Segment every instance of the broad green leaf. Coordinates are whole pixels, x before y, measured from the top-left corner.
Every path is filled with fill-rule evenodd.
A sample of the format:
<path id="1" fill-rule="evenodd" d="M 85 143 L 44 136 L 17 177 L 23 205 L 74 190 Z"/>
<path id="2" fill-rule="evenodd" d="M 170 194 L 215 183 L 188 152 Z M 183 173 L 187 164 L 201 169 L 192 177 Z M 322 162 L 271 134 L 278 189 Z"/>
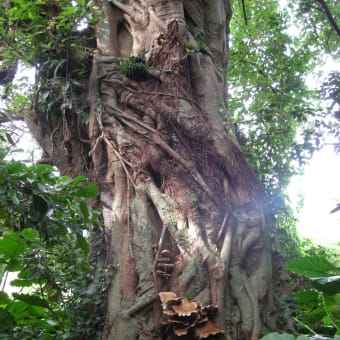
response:
<path id="1" fill-rule="evenodd" d="M 14 192 L 11 196 L 11 199 L 14 205 L 18 205 L 16 206 L 20 205 L 20 202 L 16 194 Z"/>
<path id="2" fill-rule="evenodd" d="M 15 302 L 11 303 L 8 309 L 8 310 L 17 320 L 26 318 L 29 314 L 28 313 L 28 306 L 29 306 L 26 302 L 20 301 L 13 301 Z"/>
<path id="3" fill-rule="evenodd" d="M 303 308 L 309 308 L 311 309 L 317 307 L 319 302 L 319 293 L 313 290 L 309 290 L 307 291 L 301 291 L 297 292 L 294 294 L 296 298 L 299 305 Z"/>
<path id="4" fill-rule="evenodd" d="M 7 170 L 10 174 L 14 174 L 21 175 L 27 172 L 27 167 L 23 163 L 17 162 L 12 162 L 7 165 Z"/>
<path id="5" fill-rule="evenodd" d="M 22 237 L 18 234 L 14 232 L 11 232 L 0 240 L 0 254 L 3 254 L 5 259 L 15 259 L 19 257 L 26 249 L 27 248 L 27 244 Z"/>
<path id="6" fill-rule="evenodd" d="M 312 256 L 306 257 L 299 258 L 292 260 L 287 263 L 287 267 L 290 271 L 300 275 L 312 278 L 315 278 L 329 276 L 333 276 L 337 273 L 340 273 L 340 268 L 336 267 L 336 266 L 329 262 L 327 258 L 323 256 Z"/>
<path id="7" fill-rule="evenodd" d="M 89 183 L 85 185 L 80 187 L 75 191 L 75 195 L 79 197 L 90 198 L 95 198 L 99 193 L 97 186 L 91 183 Z"/>
<path id="8" fill-rule="evenodd" d="M 39 174 L 51 173 L 53 171 L 53 167 L 51 165 L 47 164 L 41 164 L 37 165 L 31 168 L 35 171 L 33 172 L 35 172 Z"/>
<path id="9" fill-rule="evenodd" d="M 9 272 L 14 272 L 19 271 L 22 267 L 22 261 L 16 258 L 10 258 L 7 263 L 7 264 L 6 270 Z"/>
<path id="10" fill-rule="evenodd" d="M 73 179 L 73 183 L 77 184 L 80 183 L 85 182 L 87 181 L 87 177 L 83 176 L 78 176 Z"/>
<path id="11" fill-rule="evenodd" d="M 314 287 L 319 290 L 326 294 L 330 295 L 334 295 L 340 293 L 340 276 L 335 276 L 331 277 L 328 277 L 317 279 L 311 281 L 313 286 Z"/>
<path id="12" fill-rule="evenodd" d="M 15 279 L 11 281 L 11 286 L 16 287 L 30 287 L 34 284 L 40 283 L 39 282 L 39 280 L 33 280 L 19 279 Z"/>
<path id="13" fill-rule="evenodd" d="M 320 323 L 321 320 L 327 315 L 326 312 L 323 307 L 320 306 L 310 311 L 304 311 L 303 316 L 302 314 L 300 318 L 304 323 L 312 325 L 315 324 Z"/>
<path id="14" fill-rule="evenodd" d="M 0 305 L 5 305 L 9 303 L 10 303 L 11 300 L 6 292 L 2 291 L 0 291 Z"/>
<path id="15" fill-rule="evenodd" d="M 0 330 L 4 331 L 7 330 L 12 329 L 14 324 L 15 324 L 15 320 L 12 314 L 8 312 L 5 308 L 1 308 L 0 306 Z"/>
<path id="16" fill-rule="evenodd" d="M 43 299 L 38 296 L 34 295 L 24 294 L 13 293 L 13 298 L 24 302 L 31 305 L 34 305 L 47 308 L 48 307 L 48 303 Z"/>
<path id="17" fill-rule="evenodd" d="M 33 229 L 29 228 L 28 228 L 21 231 L 21 235 L 25 237 L 26 239 L 31 240 L 38 239 L 39 237 L 39 235 L 37 231 Z"/>

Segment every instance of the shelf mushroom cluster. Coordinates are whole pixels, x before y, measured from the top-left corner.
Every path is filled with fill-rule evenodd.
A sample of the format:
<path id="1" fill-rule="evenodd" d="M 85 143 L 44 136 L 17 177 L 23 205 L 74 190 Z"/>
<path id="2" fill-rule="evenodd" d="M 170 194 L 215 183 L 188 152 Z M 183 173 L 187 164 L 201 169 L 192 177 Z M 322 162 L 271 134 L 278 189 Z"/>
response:
<path id="1" fill-rule="evenodd" d="M 173 259 L 172 259 L 170 251 L 166 249 L 162 249 L 164 250 L 161 250 L 157 260 L 156 272 L 158 276 L 166 280 L 170 279 L 174 268 Z"/>
<path id="2" fill-rule="evenodd" d="M 190 302 L 187 298 L 180 298 L 173 292 L 161 292 L 159 295 L 161 300 L 163 311 L 162 324 L 169 327 L 175 334 L 177 336 L 184 336 L 192 333 L 197 339 L 205 339 L 212 335 L 224 334 L 224 332 L 216 327 L 214 323 L 211 320 L 217 312 L 217 306 L 211 305 L 204 306 L 199 303 L 194 301 Z"/>

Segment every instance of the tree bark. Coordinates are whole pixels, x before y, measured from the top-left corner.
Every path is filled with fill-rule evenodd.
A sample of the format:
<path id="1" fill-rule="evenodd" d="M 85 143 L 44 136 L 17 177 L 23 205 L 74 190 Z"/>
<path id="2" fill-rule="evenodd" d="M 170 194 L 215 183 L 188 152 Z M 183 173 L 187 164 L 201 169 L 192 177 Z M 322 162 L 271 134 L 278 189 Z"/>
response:
<path id="1" fill-rule="evenodd" d="M 101 12 L 95 29 L 97 44 L 89 84 L 90 115 L 87 135 L 79 129 L 79 116 L 71 111 L 64 115 L 58 124 L 43 125 L 42 113 L 38 110 L 28 119 L 31 129 L 44 148 L 45 153 L 62 172 L 71 175 L 86 174 L 97 184 L 101 191 L 98 207 L 102 212 L 106 228 L 106 263 L 112 279 L 108 294 L 104 339 L 173 339 L 180 335 L 182 339 L 206 338 L 209 334 L 215 339 L 258 339 L 264 328 L 274 327 L 273 282 L 270 240 L 269 236 L 273 223 L 266 201 L 264 190 L 241 154 L 228 116 L 226 79 L 228 55 L 228 28 L 231 12 L 229 0 L 96 0 L 96 6 Z M 160 292 L 174 292 L 172 299 L 160 299 Z"/>

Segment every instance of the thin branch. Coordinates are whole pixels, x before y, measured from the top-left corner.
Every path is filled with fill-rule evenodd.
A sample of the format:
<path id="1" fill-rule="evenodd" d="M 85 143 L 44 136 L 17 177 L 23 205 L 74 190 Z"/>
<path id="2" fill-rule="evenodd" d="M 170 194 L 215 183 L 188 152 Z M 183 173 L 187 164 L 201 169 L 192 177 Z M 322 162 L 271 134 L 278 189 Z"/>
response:
<path id="1" fill-rule="evenodd" d="M 335 20 L 328 6 L 324 0 L 317 0 L 320 4 L 324 13 L 325 13 L 331 25 L 339 37 L 340 37 L 340 29 Z"/>
<path id="2" fill-rule="evenodd" d="M 92 153 L 94 152 L 98 145 L 101 140 L 103 140 L 104 135 L 103 131 L 102 133 L 96 140 L 95 144 L 92 149 L 91 149 L 89 153 L 89 157 L 91 157 Z"/>
<path id="3" fill-rule="evenodd" d="M 245 4 L 245 0 L 241 0 L 242 6 L 242 10 L 245 24 L 247 27 L 247 18 Z"/>

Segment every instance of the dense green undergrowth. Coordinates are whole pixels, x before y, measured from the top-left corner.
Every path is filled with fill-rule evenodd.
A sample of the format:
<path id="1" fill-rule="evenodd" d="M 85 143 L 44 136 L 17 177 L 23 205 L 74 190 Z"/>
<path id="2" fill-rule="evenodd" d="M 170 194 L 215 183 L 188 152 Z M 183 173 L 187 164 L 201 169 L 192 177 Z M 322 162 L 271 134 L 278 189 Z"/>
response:
<path id="1" fill-rule="evenodd" d="M 99 190 L 84 177 L 69 178 L 64 176 L 58 176 L 50 165 L 40 165 L 28 166 L 21 162 L 6 161 L 2 158 L 0 162 L 0 278 L 1 282 L 0 301 L 0 339 L 68 339 L 85 337 L 90 338 L 99 338 L 103 325 L 102 309 L 105 301 L 105 273 L 101 273 L 101 277 L 97 282 L 94 295 L 87 294 L 88 285 L 93 281 L 95 258 L 100 250 L 96 249 L 97 254 L 92 254 L 93 250 L 89 249 L 88 240 L 89 236 L 102 240 L 102 230 L 98 213 L 88 207 L 87 201 L 97 196 Z"/>

